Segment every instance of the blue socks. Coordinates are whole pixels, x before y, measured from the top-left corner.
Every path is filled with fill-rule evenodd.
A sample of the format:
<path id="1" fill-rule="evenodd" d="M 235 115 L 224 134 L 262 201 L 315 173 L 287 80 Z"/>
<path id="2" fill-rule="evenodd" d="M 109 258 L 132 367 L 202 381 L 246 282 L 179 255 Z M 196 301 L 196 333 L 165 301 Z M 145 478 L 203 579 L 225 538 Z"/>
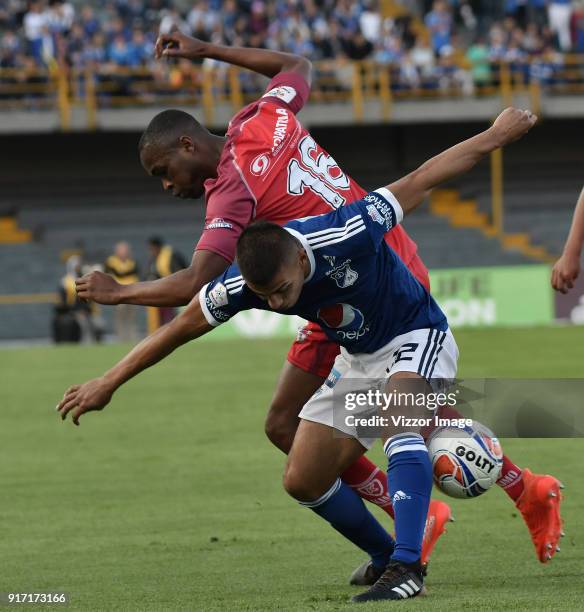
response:
<path id="1" fill-rule="evenodd" d="M 329 490 L 317 500 L 310 502 L 299 502 L 329 522 L 339 533 L 369 554 L 375 567 L 384 568 L 390 559 L 409 564 L 417 562 L 421 556 L 422 542 L 432 487 L 432 471 L 430 459 L 422 436 L 411 433 L 403 433 L 388 439 L 383 448 L 388 458 L 388 481 L 395 517 L 396 541 L 392 538 L 366 508 L 362 500 L 353 489 L 338 479 Z"/>
<path id="2" fill-rule="evenodd" d="M 347 485 L 338 478 L 329 491 L 313 502 L 298 502 L 302 505 L 311 509 L 317 514 L 326 520 L 342 535 L 370 555 L 373 563 L 377 567 L 384 568 L 388 563 L 394 547 L 394 542 L 392 538 L 366 508 L 361 498 Z"/>
<path id="3" fill-rule="evenodd" d="M 423 535 L 428 511 L 432 486 L 432 469 L 427 449 L 421 436 L 413 433 L 402 433 L 394 436 L 386 441 L 384 450 L 388 458 L 388 484 L 394 510 L 396 535 L 395 547 L 391 559 L 410 564 L 420 560 Z"/>

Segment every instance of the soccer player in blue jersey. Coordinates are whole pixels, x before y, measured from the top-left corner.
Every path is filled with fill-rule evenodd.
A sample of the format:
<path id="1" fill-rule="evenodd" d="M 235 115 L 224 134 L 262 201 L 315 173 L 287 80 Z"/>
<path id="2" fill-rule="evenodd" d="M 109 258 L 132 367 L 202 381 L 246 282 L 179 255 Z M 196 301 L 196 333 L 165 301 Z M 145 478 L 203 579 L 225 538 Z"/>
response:
<path id="1" fill-rule="evenodd" d="M 81 414 L 107 406 L 115 390 L 141 371 L 164 358 L 177 347 L 208 332 L 242 310 L 255 308 L 302 316 L 321 325 L 327 335 L 343 347 L 327 381 L 305 406 L 284 473 L 284 486 L 291 496 L 329 522 L 335 529 L 370 555 L 369 566 L 377 579 L 369 590 L 355 597 L 354 601 L 409 598 L 419 595 L 424 584 L 419 557 L 432 484 L 431 465 L 418 424 L 384 423 L 378 435 L 362 429 L 352 420 L 335 418 L 336 385 L 343 383 L 345 392 L 363 392 L 365 379 L 380 381 L 382 391 L 412 390 L 409 385 L 415 381 L 427 392 L 435 380 L 455 378 L 458 351 L 445 317 L 435 301 L 385 242 L 384 235 L 421 202 L 429 189 L 473 167 L 484 154 L 525 134 L 536 121 L 532 113 L 511 109 L 499 118 L 505 138 L 492 140 L 486 132 L 456 146 L 427 162 L 416 172 L 328 214 L 290 222 L 284 227 L 261 221 L 246 228 L 237 242 L 237 263 L 204 287 L 180 316 L 142 342 L 103 377 L 69 388 L 57 408 L 64 419 L 70 411 L 76 425 Z M 388 460 L 388 474 L 395 515 L 395 541 L 368 511 L 358 495 L 338 478 L 341 472 L 373 444 L 377 436 L 382 439 Z M 403 405 L 404 416 L 421 416 L 420 407 Z"/>

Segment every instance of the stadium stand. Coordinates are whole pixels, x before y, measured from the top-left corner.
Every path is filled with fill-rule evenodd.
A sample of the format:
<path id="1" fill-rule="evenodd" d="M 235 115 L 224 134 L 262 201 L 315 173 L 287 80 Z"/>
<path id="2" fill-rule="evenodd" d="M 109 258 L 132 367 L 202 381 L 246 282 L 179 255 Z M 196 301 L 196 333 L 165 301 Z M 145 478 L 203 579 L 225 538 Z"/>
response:
<path id="1" fill-rule="evenodd" d="M 139 264 L 147 260 L 146 239 L 157 233 L 188 257 L 203 224 L 203 210 L 199 202 L 180 202 L 163 193 L 156 181 L 145 176 L 136 159 L 137 135 L 98 134 L 90 137 L 75 134 L 61 137 L 12 137 L 6 142 L 13 154 L 2 181 L 4 213 L 10 209 L 19 229 L 30 233 L 31 241 L 0 245 L 3 270 L 8 270 L 2 281 L 2 295 L 38 295 L 45 303 L 1 305 L 0 338 L 28 338 L 47 337 L 52 307 L 46 300 L 63 274 L 65 256 L 82 249 L 88 262 L 103 262 L 117 240 L 128 240 Z M 549 161 L 546 147 L 550 137 L 563 137 L 567 129 L 577 136 L 571 123 L 542 124 L 540 146 L 528 145 L 531 161 L 519 144 L 509 150 L 505 186 L 505 230 L 514 236 L 528 233 L 532 245 L 545 247 L 549 253 L 558 253 L 566 234 L 581 179 L 581 165 L 573 160 L 578 148 L 556 153 L 557 160 Z M 489 166 L 485 163 L 437 197 L 458 197 L 455 216 L 444 215 L 434 201 L 407 219 L 405 226 L 416 240 L 425 263 L 432 269 L 466 266 L 511 265 L 541 262 L 509 244 L 507 248 L 466 213 L 460 218 L 461 202 L 475 202 L 476 214 L 489 220 L 491 205 Z M 429 155 L 477 130 L 477 126 L 441 126 L 386 129 L 357 127 L 340 130 L 320 128 L 314 134 L 365 187 L 376 187 L 416 166 Z M 102 308 L 108 327 L 112 330 L 110 309 Z M 91 152 L 91 158 L 77 157 L 76 151 Z M 25 181 L 34 168 L 36 179 Z M 35 141 L 37 152 L 31 153 L 31 139 Z"/>
<path id="2" fill-rule="evenodd" d="M 153 61 L 153 45 L 158 33 L 175 28 L 203 39 L 233 45 L 263 46 L 309 56 L 316 64 L 315 100 L 345 100 L 358 89 L 364 98 L 370 95 L 404 97 L 493 95 L 501 88 L 521 91 L 533 84 L 552 93 L 582 91 L 584 59 L 570 53 L 584 53 L 584 2 L 563 2 L 563 18 L 557 18 L 559 0 L 550 3 L 548 11 L 541 0 L 526 2 L 457 2 L 410 0 L 400 3 L 390 0 L 311 0 L 307 2 L 213 0 L 190 3 L 161 0 L 120 0 L 110 3 L 11 0 L 0 11 L 0 103 L 7 107 L 46 108 L 58 103 L 65 126 L 72 107 L 86 105 L 90 127 L 96 122 L 93 115 L 98 107 L 161 103 L 200 103 L 209 108 L 225 97 L 235 105 L 260 89 L 263 81 L 246 72 L 233 72 L 210 60 L 193 65 L 185 60 L 163 64 Z M 351 62 L 361 62 L 356 73 Z"/>
<path id="3" fill-rule="evenodd" d="M 195 111 L 209 125 L 223 127 L 232 113 L 262 90 L 266 80 L 210 62 L 153 62 L 155 36 L 174 27 L 208 41 L 277 48 L 307 56 L 316 62 L 316 79 L 309 107 L 302 119 L 311 126 L 334 123 L 409 121 L 427 117 L 488 119 L 510 102 L 542 108 L 545 117 L 584 113 L 578 94 L 584 92 L 584 54 L 584 15 L 584 2 L 507 1 L 503 2 L 404 0 L 309 0 L 304 2 L 276 0 L 201 0 L 194 2 L 159 0 L 72 1 L 54 0 L 8 0 L 0 5 L 0 109 L 27 109 L 19 123 L 7 112 L 2 129 L 39 130 L 44 110 L 57 108 L 60 116 L 56 126 L 51 118 L 43 129 L 109 127 L 98 119 L 98 112 L 110 109 L 119 129 L 142 129 L 155 109 L 177 105 Z M 158 233 L 188 256 L 202 224 L 202 208 L 171 203 L 148 183 L 137 165 L 108 163 L 79 142 L 76 151 L 82 152 L 83 164 L 65 173 L 44 161 L 52 156 L 49 150 L 35 162 L 23 153 L 0 181 L 4 197 L 0 206 L 0 246 L 4 270 L 27 269 L 27 275 L 9 273 L 3 280 L 2 294 L 50 294 L 63 272 L 63 252 L 84 248 L 88 261 L 102 261 L 117 240 L 129 240 L 139 261 L 146 260 L 146 237 Z M 505 242 L 493 236 L 490 174 L 485 168 L 438 195 L 429 208 L 406 222 L 429 267 L 511 264 L 547 260 L 561 247 L 581 177 L 581 165 L 573 157 L 552 162 L 541 156 L 528 174 L 523 167 L 510 165 L 505 176 Z M 47 304 L 2 305 L 1 338 L 47 336 Z M 377 153 L 341 162 L 365 185 L 372 187 L 386 181 L 387 150 L 382 147 Z M 415 130 L 406 138 L 398 132 L 388 137 L 402 143 L 405 162 L 392 161 L 394 173 L 403 173 L 449 142 L 442 129 L 435 142 L 412 154 L 421 139 Z M 367 137 L 355 142 L 355 129 L 350 137 L 357 151 L 368 145 Z M 571 96 L 572 106 L 564 106 L 559 94 Z M 456 103 L 471 99 L 474 106 L 462 109 Z M 135 141 L 122 144 L 135 156 Z M 85 120 L 75 116 L 80 108 L 86 113 Z M 456 241 L 457 251 L 444 247 Z M 404 114 L 416 108 L 416 118 Z M 336 153 L 339 147 L 324 145 Z"/>

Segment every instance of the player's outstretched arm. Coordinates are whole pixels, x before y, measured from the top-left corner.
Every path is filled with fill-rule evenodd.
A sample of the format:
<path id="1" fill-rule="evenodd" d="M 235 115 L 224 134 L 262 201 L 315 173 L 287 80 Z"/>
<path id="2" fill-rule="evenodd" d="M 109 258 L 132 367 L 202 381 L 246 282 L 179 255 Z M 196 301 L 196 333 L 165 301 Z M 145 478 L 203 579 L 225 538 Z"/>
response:
<path id="1" fill-rule="evenodd" d="M 64 421 L 70 412 L 73 422 L 78 426 L 80 416 L 87 412 L 103 409 L 110 401 L 115 391 L 126 382 L 144 370 L 162 360 L 180 346 L 207 333 L 213 328 L 207 321 L 201 309 L 197 295 L 191 303 L 178 317 L 149 336 L 141 342 L 125 357 L 101 377 L 89 381 L 81 385 L 74 385 L 66 391 L 63 398 L 57 406 L 57 410 Z"/>
<path id="2" fill-rule="evenodd" d="M 557 291 L 564 293 L 568 293 L 573 286 L 580 273 L 580 260 L 582 256 L 582 248 L 584 245 L 584 187 L 577 202 L 572 221 L 572 225 L 561 256 L 555 264 L 552 270 L 552 287 Z"/>
<path id="3" fill-rule="evenodd" d="M 224 272 L 230 263 L 225 259 L 212 251 L 201 250 L 196 251 L 189 267 L 161 279 L 124 285 L 117 283 L 113 277 L 102 272 L 94 271 L 76 280 L 77 293 L 80 298 L 107 305 L 114 305 L 126 303 L 149 306 L 168 307 L 182 306 L 188 304 L 203 286 Z"/>
<path id="4" fill-rule="evenodd" d="M 523 137 L 537 121 L 537 117 L 529 111 L 510 107 L 504 110 L 497 118 L 491 127 L 483 132 L 452 147 L 432 158 L 411 173 L 386 187 L 397 197 L 406 215 L 416 208 L 435 187 L 468 171 L 476 165 L 486 155 Z"/>
<path id="5" fill-rule="evenodd" d="M 187 36 L 179 32 L 174 32 L 159 36 L 155 48 L 155 55 L 157 59 L 165 57 L 178 57 L 192 60 L 207 58 L 213 59 L 242 67 L 264 75 L 270 78 L 281 72 L 296 72 L 302 75 L 310 86 L 311 82 L 312 63 L 307 59 L 297 55 L 264 49 L 237 47 L 231 47 L 205 42 L 201 40 Z"/>

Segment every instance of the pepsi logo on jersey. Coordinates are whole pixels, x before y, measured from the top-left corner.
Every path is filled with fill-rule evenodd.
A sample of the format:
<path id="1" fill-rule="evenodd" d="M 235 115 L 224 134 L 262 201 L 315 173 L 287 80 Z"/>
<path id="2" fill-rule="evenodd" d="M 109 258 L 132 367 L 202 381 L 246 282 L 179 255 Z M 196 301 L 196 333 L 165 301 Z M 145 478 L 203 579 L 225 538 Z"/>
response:
<path id="1" fill-rule="evenodd" d="M 342 339 L 347 340 L 356 340 L 369 331 L 369 326 L 363 327 L 364 321 L 364 316 L 360 310 L 348 304 L 341 303 L 324 307 L 318 310 L 317 316 L 323 323 L 327 327 L 335 330 L 336 334 Z"/>

